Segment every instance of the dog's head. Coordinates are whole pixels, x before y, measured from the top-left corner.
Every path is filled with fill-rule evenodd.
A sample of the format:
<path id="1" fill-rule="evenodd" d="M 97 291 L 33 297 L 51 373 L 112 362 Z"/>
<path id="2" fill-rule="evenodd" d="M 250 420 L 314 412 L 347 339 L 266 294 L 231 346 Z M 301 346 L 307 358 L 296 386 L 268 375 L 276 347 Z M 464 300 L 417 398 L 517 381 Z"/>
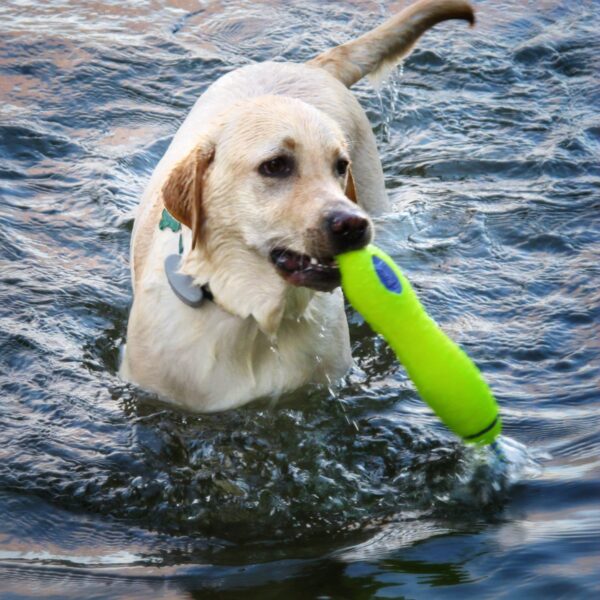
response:
<path id="1" fill-rule="evenodd" d="M 363 247 L 372 238 L 372 223 L 357 203 L 347 143 L 338 125 L 321 111 L 301 101 L 275 96 L 269 96 L 246 101 L 229 109 L 214 123 L 211 132 L 201 137 L 193 151 L 172 170 L 163 188 L 164 205 L 177 219 L 192 230 L 193 249 L 187 257 L 184 268 L 201 283 L 209 283 L 217 301 L 227 310 L 242 317 L 253 315 L 265 331 L 274 332 L 291 298 L 304 298 L 304 306 L 310 297 L 310 290 L 331 291 L 340 285 L 340 274 L 333 258 L 339 253 Z"/>

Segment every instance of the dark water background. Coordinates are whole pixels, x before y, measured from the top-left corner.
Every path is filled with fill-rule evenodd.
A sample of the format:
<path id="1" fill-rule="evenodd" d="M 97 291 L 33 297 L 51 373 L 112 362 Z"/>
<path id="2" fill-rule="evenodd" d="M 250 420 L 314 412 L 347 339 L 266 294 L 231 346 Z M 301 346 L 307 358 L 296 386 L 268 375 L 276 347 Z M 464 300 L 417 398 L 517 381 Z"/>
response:
<path id="1" fill-rule="evenodd" d="M 340 390 L 303 389 L 276 408 L 264 402 L 220 415 L 196 416 L 174 411 L 119 380 L 116 373 L 131 295 L 127 260 L 133 210 L 146 180 L 196 97 L 216 78 L 234 67 L 269 58 L 300 61 L 374 26 L 404 2 L 370 1 L 314 2 L 152 0 L 121 2 L 14 0 L 0 4 L 0 386 L 0 598 L 426 598 L 589 598 L 600 591 L 600 296 L 600 178 L 599 3 L 592 0 L 478 1 L 478 27 L 450 22 L 427 34 L 415 52 L 378 92 L 365 81 L 355 89 L 375 128 L 395 211 L 381 222 L 378 241 L 403 265 L 432 314 L 479 363 L 502 405 L 506 434 L 529 449 L 512 486 L 489 466 L 486 456 L 468 451 L 449 435 L 421 403 L 389 351 L 354 314 L 349 314 L 357 367 Z"/>

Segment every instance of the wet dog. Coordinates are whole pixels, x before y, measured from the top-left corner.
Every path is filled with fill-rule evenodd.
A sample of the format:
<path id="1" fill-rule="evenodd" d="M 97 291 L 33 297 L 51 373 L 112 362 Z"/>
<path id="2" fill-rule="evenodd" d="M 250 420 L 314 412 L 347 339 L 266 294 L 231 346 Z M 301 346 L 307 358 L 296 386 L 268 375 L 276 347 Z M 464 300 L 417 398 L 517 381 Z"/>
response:
<path id="1" fill-rule="evenodd" d="M 196 103 L 155 170 L 140 205 L 133 232 L 131 258 L 134 299 L 128 326 L 126 351 L 121 368 L 122 377 L 157 393 L 162 398 L 196 411 L 214 411 L 238 406 L 260 396 L 275 396 L 310 382 L 331 382 L 345 375 L 352 361 L 338 268 L 333 257 L 342 252 L 363 247 L 372 239 L 373 226 L 368 215 L 386 210 L 387 203 L 382 169 L 370 124 L 349 87 L 366 75 L 374 73 L 402 59 L 425 30 L 446 19 L 474 20 L 471 6 L 464 0 L 420 0 L 372 31 L 351 42 L 329 50 L 305 64 L 261 63 L 237 69 L 212 84 Z"/>

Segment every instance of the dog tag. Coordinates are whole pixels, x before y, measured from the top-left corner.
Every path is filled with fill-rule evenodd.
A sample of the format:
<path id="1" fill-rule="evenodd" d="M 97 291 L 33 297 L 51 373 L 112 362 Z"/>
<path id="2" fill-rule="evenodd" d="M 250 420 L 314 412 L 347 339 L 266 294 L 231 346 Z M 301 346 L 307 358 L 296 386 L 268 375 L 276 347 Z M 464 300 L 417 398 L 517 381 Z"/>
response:
<path id="1" fill-rule="evenodd" d="M 171 288 L 177 297 L 185 304 L 193 308 L 197 308 L 201 306 L 205 299 L 206 295 L 202 287 L 193 283 L 192 277 L 178 272 L 181 260 L 181 256 L 177 254 L 170 254 L 165 258 L 164 267 L 167 278 Z"/>

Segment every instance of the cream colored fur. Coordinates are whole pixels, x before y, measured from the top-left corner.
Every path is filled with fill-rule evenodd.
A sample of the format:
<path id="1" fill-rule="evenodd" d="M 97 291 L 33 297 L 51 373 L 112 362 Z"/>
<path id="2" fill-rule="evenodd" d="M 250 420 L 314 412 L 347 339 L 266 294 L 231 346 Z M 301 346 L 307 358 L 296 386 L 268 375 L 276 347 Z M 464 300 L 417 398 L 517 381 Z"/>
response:
<path id="1" fill-rule="evenodd" d="M 321 254 L 323 218 L 333 208 L 358 210 L 347 192 L 353 187 L 360 207 L 371 214 L 386 211 L 387 203 L 382 170 L 372 132 L 363 110 L 344 83 L 350 83 L 406 52 L 426 28 L 446 18 L 473 18 L 467 2 L 422 0 L 355 43 L 350 53 L 345 45 L 331 50 L 307 64 L 261 63 L 235 70 L 215 82 L 197 101 L 153 174 L 141 202 L 133 231 L 131 260 L 134 300 L 128 325 L 127 346 L 121 369 L 121 376 L 159 394 L 164 399 L 197 411 L 214 411 L 238 406 L 260 396 L 275 396 L 310 382 L 327 383 L 341 379 L 351 364 L 349 337 L 340 288 L 329 294 L 289 285 L 277 274 L 268 253 L 279 244 L 312 256 Z M 216 299 L 194 309 L 180 302 L 169 286 L 162 266 L 166 255 L 177 252 L 178 235 L 170 230 L 159 230 L 158 225 L 164 205 L 183 222 L 184 256 L 181 270 L 201 285 L 208 283 Z M 300 171 L 292 184 L 268 180 L 258 174 L 257 166 L 284 147 L 293 152 Z M 351 176 L 339 177 L 332 166 L 337 158 L 346 156 L 351 160 Z M 402 29 L 403 43 L 393 42 Z"/>

